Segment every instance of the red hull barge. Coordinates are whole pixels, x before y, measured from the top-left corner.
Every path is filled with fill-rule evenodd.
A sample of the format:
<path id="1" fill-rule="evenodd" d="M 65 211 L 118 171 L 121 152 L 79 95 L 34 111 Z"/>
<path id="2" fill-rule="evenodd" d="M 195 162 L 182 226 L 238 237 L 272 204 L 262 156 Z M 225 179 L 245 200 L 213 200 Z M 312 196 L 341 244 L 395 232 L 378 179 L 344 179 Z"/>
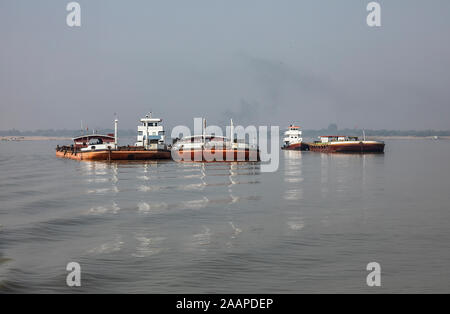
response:
<path id="1" fill-rule="evenodd" d="M 202 135 L 187 136 L 180 139 L 176 139 L 172 146 L 172 160 L 179 162 L 256 162 L 260 161 L 260 152 L 257 145 L 252 145 L 234 138 L 234 127 L 232 119 L 230 122 L 230 137 L 206 134 L 206 120 L 203 118 L 203 124 Z"/>
<path id="2" fill-rule="evenodd" d="M 162 119 L 151 117 L 151 112 L 144 118 L 140 119 L 141 125 L 138 126 L 138 136 L 135 146 L 118 146 L 118 119 L 114 120 L 115 129 L 114 134 L 103 135 L 99 134 L 85 135 L 80 136 L 73 139 L 74 144 L 70 146 L 57 146 L 56 151 L 56 157 L 76 160 L 97 161 L 152 160 L 167 159 L 171 159 L 171 152 L 165 143 L 165 134 L 161 123 Z"/>
<path id="3" fill-rule="evenodd" d="M 109 161 L 132 160 L 150 160 L 171 159 L 171 152 L 168 150 L 146 150 L 142 148 L 136 147 L 120 147 L 114 150 L 106 150 L 84 151 L 65 146 L 66 147 L 58 147 L 56 151 L 56 157 L 65 158 L 82 161 L 82 160 L 89 161 Z"/>
<path id="4" fill-rule="evenodd" d="M 384 143 L 365 143 L 361 142 L 359 143 L 330 145 L 316 144 L 315 143 L 309 144 L 309 150 L 314 152 L 337 153 L 384 153 L 384 149 L 385 145 Z"/>
<path id="5" fill-rule="evenodd" d="M 381 141 L 373 141 L 359 140 L 358 137 L 338 136 L 321 136 L 321 141 L 316 142 L 308 144 L 310 151 L 318 152 L 331 153 L 384 153 L 385 143 Z"/>

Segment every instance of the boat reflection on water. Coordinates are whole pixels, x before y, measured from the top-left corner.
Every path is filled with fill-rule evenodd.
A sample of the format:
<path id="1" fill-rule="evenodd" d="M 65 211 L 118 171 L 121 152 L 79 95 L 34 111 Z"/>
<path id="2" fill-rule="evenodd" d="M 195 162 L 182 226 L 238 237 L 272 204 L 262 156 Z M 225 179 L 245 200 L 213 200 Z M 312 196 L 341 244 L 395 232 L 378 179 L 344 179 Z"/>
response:
<path id="1" fill-rule="evenodd" d="M 287 186 L 285 190 L 284 197 L 285 200 L 296 201 L 300 201 L 303 197 L 303 190 L 302 183 L 303 179 L 302 170 L 302 153 L 298 151 L 292 151 L 286 150 L 285 153 L 284 178 L 284 180 Z"/>

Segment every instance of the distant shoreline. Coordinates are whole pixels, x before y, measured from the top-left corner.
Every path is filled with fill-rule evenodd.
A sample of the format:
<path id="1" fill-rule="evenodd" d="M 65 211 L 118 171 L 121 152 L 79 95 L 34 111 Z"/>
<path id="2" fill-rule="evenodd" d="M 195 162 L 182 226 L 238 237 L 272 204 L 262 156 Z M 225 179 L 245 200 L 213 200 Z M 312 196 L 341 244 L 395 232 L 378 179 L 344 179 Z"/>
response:
<path id="1" fill-rule="evenodd" d="M 44 136 L 0 136 L 0 141 L 54 141 L 58 140 L 63 141 L 68 140 L 72 140 L 72 137 Z M 368 139 L 385 140 L 408 140 L 429 139 L 434 139 L 434 136 L 367 136 Z M 439 136 L 438 139 L 450 140 L 450 136 Z"/>
<path id="2" fill-rule="evenodd" d="M 367 138 L 371 139 L 384 140 L 401 139 L 406 140 L 425 139 L 434 139 L 434 136 L 367 136 Z M 438 136 L 438 139 L 446 139 L 446 140 L 450 139 L 450 136 Z"/>
<path id="3" fill-rule="evenodd" d="M 0 136 L 0 141 L 44 141 L 63 140 L 72 140 L 72 138 L 67 137 L 47 136 Z"/>

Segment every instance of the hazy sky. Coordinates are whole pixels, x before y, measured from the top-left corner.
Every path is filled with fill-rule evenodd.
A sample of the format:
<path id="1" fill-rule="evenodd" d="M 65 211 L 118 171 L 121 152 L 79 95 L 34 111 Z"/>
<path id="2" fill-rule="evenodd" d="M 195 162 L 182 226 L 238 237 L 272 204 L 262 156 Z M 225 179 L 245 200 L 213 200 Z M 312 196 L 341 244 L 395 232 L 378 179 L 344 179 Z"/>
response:
<path id="1" fill-rule="evenodd" d="M 382 8 L 382 27 L 370 29 L 366 23 L 366 6 L 369 0 L 176 0 L 141 1 L 133 0 L 81 0 L 82 28 L 71 28 L 66 25 L 66 5 L 71 1 L 57 0 L 0 0 L 0 130 L 14 128 L 25 130 L 56 128 L 78 129 L 82 120 L 92 128 L 112 127 L 113 113 L 118 112 L 121 128 L 135 128 L 138 118 L 151 110 L 170 126 L 181 124 L 192 125 L 192 117 L 206 116 L 209 123 L 224 123 L 232 116 L 237 124 L 270 124 L 284 126 L 296 120 L 305 128 L 320 128 L 336 122 L 340 127 L 379 129 L 450 129 L 450 0 L 415 1 L 411 0 L 380 1 Z"/>

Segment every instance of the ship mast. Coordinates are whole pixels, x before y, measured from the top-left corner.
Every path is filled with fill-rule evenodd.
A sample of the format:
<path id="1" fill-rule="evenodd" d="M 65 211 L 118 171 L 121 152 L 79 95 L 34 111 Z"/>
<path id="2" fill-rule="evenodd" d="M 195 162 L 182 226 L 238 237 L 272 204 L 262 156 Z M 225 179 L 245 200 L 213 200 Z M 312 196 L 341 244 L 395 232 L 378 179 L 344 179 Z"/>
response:
<path id="1" fill-rule="evenodd" d="M 203 128 L 202 133 L 203 141 L 203 145 L 205 145 L 206 141 L 206 118 L 203 118 Z"/>
<path id="2" fill-rule="evenodd" d="M 235 146 L 234 145 L 234 126 L 233 121 L 234 120 L 230 119 L 230 135 L 231 147 Z"/>
<path id="3" fill-rule="evenodd" d="M 118 143 L 118 122 L 117 115 L 114 121 L 114 128 L 115 126 L 114 133 L 114 144 L 116 149 L 117 149 Z"/>

